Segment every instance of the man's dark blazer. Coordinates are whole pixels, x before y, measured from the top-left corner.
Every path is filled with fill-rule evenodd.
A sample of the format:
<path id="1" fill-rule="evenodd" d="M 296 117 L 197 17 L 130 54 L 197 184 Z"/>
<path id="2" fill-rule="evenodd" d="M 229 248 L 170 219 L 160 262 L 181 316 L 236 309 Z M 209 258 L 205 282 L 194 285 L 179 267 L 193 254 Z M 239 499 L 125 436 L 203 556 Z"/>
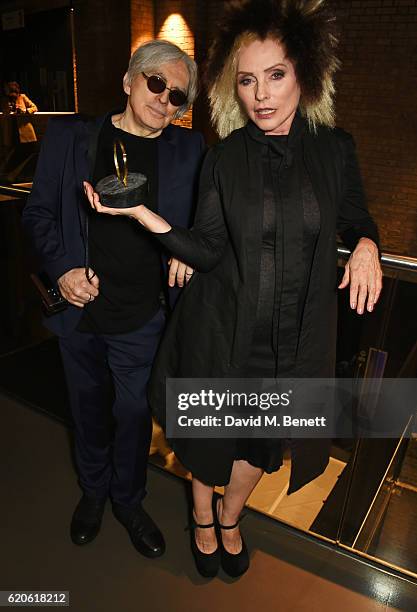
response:
<path id="1" fill-rule="evenodd" d="M 23 224 L 32 241 L 39 258 L 40 266 L 54 283 L 63 274 L 71 269 L 84 266 L 86 262 L 86 223 L 88 206 L 83 187 L 83 180 L 91 181 L 99 132 L 107 116 L 93 120 L 77 115 L 69 117 L 50 119 L 43 142 L 30 196 L 23 212 Z M 172 225 L 188 227 L 191 220 L 201 159 L 205 148 L 203 138 L 200 133 L 169 124 L 158 139 L 158 212 Z M 57 335 L 66 336 L 74 330 L 82 316 L 82 309 L 69 304 L 65 311 L 45 319 L 45 325 Z M 175 301 L 178 290 L 170 290 L 169 300 L 172 305 Z M 167 259 L 163 257 L 165 270 Z"/>

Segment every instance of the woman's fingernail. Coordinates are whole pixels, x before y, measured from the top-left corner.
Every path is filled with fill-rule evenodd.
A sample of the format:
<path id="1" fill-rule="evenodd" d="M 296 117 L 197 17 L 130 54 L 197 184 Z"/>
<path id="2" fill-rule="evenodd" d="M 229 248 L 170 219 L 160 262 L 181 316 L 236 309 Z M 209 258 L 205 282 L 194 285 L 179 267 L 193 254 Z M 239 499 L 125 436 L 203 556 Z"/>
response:
<path id="1" fill-rule="evenodd" d="M 356 303 L 355 302 L 351 302 L 351 307 L 353 310 L 356 306 Z"/>
<path id="2" fill-rule="evenodd" d="M 362 314 L 363 313 L 363 309 L 361 308 L 358 309 L 358 314 Z"/>

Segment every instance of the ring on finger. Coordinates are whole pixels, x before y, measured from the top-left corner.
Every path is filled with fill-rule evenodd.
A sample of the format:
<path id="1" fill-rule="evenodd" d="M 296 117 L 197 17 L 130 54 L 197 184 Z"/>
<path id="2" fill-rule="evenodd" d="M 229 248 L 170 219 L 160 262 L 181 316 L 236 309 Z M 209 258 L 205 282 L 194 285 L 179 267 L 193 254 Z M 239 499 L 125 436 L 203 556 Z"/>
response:
<path id="1" fill-rule="evenodd" d="M 89 294 L 89 297 L 88 302 L 90 302 L 94 299 L 93 298 L 92 294 Z"/>

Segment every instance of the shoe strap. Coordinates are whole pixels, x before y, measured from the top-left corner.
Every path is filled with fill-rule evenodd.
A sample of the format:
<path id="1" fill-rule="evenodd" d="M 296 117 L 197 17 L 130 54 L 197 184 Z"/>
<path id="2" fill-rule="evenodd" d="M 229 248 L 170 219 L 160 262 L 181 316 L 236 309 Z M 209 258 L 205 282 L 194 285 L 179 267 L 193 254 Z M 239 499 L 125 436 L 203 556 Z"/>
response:
<path id="1" fill-rule="evenodd" d="M 235 528 L 238 527 L 239 523 L 243 520 L 246 515 L 247 514 L 242 514 L 238 519 L 236 523 L 232 525 L 223 525 L 219 522 L 218 521 L 218 526 L 222 529 L 226 530 L 230 530 Z"/>
<path id="2" fill-rule="evenodd" d="M 186 526 L 185 531 L 192 529 L 198 528 L 205 529 L 211 528 L 215 526 L 214 522 L 213 522 L 209 524 L 199 524 L 194 521 L 193 522 Z"/>

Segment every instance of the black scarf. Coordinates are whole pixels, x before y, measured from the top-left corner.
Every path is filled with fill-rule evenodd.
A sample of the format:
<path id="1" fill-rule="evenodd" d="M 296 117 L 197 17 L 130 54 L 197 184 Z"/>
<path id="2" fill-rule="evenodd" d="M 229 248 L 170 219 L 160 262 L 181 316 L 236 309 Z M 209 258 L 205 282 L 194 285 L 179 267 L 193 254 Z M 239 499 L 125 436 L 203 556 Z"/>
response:
<path id="1" fill-rule="evenodd" d="M 275 265 L 275 288 L 274 311 L 272 326 L 272 344 L 275 356 L 275 376 L 284 376 L 293 372 L 296 361 L 303 309 L 308 289 L 309 275 L 317 231 L 317 205 L 305 167 L 303 159 L 302 137 L 307 127 L 304 120 L 298 112 L 294 118 L 287 138 L 267 136 L 251 121 L 246 127 L 250 149 L 250 141 L 262 144 L 262 161 L 264 206 L 267 199 L 273 197 L 276 210 Z M 253 154 L 260 154 L 257 146 Z"/>

